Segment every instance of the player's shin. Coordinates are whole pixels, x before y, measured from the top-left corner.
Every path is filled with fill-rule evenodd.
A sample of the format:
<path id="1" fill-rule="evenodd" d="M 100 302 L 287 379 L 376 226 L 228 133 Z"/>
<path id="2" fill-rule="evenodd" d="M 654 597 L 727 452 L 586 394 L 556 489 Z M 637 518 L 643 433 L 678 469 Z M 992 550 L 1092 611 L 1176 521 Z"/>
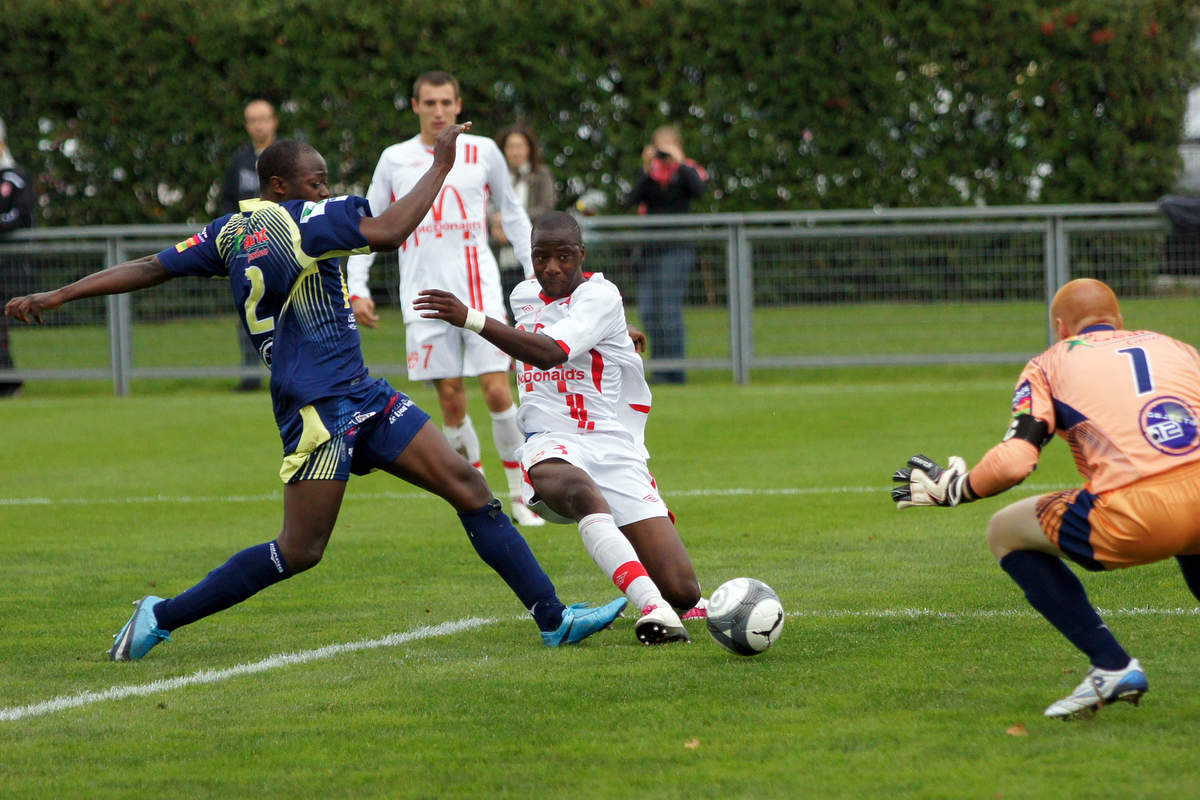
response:
<path id="1" fill-rule="evenodd" d="M 1029 550 L 1017 550 L 1009 553 L 999 560 L 1000 565 L 1023 590 L 1030 604 L 1080 650 L 1088 656 L 1093 666 L 1107 670 L 1120 670 L 1129 664 L 1130 657 L 1117 641 L 1091 604 L 1080 580 L 1062 560 L 1050 554 Z"/>
<path id="2" fill-rule="evenodd" d="M 668 606 L 657 586 L 649 577 L 635 550 L 616 525 L 611 514 L 598 513 L 589 515 L 579 521 L 579 528 L 586 550 L 595 562 L 613 581 L 616 586 L 624 592 L 636 609 L 643 609 L 649 605 Z"/>
<path id="3" fill-rule="evenodd" d="M 503 512 L 499 500 L 493 499 L 488 504 L 470 512 L 459 512 L 459 516 L 471 542 L 480 558 L 499 574 L 533 616 L 542 631 L 553 631 L 561 623 L 564 605 L 558 599 L 553 584 L 533 555 L 527 543 Z"/>
<path id="4" fill-rule="evenodd" d="M 522 495 L 522 482 L 523 478 L 517 453 L 524 440 L 516 421 L 517 408 L 514 404 L 504 411 L 491 413 L 493 441 L 504 467 L 510 499 L 517 502 Z"/>
<path id="5" fill-rule="evenodd" d="M 158 603 L 153 609 L 159 629 L 171 631 L 237 604 L 271 585 L 290 577 L 292 573 L 275 540 L 240 551 L 222 565 L 212 570 L 203 580 L 181 594 Z"/>
<path id="6" fill-rule="evenodd" d="M 458 426 L 445 425 L 444 433 L 451 447 L 468 461 L 473 467 L 482 472 L 481 455 L 481 444 L 469 415 L 466 415 Z"/>

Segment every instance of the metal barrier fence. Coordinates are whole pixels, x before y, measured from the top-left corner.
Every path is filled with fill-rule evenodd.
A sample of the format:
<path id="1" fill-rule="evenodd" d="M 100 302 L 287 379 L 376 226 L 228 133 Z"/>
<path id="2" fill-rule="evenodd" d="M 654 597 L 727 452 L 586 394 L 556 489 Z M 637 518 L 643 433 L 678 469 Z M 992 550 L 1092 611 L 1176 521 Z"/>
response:
<path id="1" fill-rule="evenodd" d="M 832 211 L 583 218 L 588 268 L 605 274 L 622 288 L 631 321 L 645 325 L 639 314 L 650 293 L 648 275 L 665 254 L 689 258 L 655 291 L 682 298 L 686 335 L 682 357 L 663 358 L 652 336 L 649 370 L 727 370 L 737 382 L 748 382 L 752 370 L 793 367 L 1021 362 L 1044 347 L 1052 337 L 1045 309 L 1056 288 L 1072 277 L 1093 276 L 1110 282 L 1124 301 L 1129 326 L 1155 328 L 1195 342 L 1200 336 L 1192 311 L 1200 267 L 1200 238 L 1175 234 L 1154 204 Z M 45 316 L 45 326 L 10 325 L 16 369 L 0 371 L 0 380 L 109 379 L 118 395 L 130 392 L 130 380 L 143 378 L 250 377 L 263 370 L 240 365 L 235 315 L 225 282 L 184 279 L 133 294 L 76 302 Z M 0 242 L 0 297 L 51 288 L 111 264 L 157 251 L 193 234 L 196 226 L 162 225 L 18 231 Z M 397 309 L 395 255 L 377 259 L 371 286 L 385 317 L 380 329 L 363 331 L 364 351 L 373 373 L 405 375 L 403 328 Z"/>

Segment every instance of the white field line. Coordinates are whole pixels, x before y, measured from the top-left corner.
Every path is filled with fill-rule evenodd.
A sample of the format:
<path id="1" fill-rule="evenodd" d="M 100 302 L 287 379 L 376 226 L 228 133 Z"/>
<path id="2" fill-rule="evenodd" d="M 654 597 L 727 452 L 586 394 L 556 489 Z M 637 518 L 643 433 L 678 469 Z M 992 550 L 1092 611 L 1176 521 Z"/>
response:
<path id="1" fill-rule="evenodd" d="M 928 608 L 898 608 L 894 609 L 862 609 L 858 610 L 836 609 L 801 611 L 790 611 L 786 613 L 787 618 L 832 620 L 841 619 L 929 619 L 948 620 L 971 619 L 1041 619 L 1040 614 L 1030 608 L 1018 609 L 977 609 L 961 611 L 944 611 Z M 1116 609 L 1096 609 L 1100 616 L 1108 618 L 1114 617 L 1185 616 L 1200 617 L 1200 607 L 1170 607 L 1166 608 L 1148 607 L 1123 607 Z"/>
<path id="2" fill-rule="evenodd" d="M 122 497 L 0 497 L 0 506 L 107 505 L 132 505 L 161 503 L 188 504 L 278 502 L 282 499 L 282 491 L 248 495 L 178 495 L 162 494 Z M 856 494 L 876 494 L 885 497 L 892 486 L 877 486 L 791 487 L 769 488 L 765 487 L 702 489 L 687 489 L 667 492 L 667 497 L 785 496 Z M 441 500 L 434 495 L 420 491 L 390 492 L 355 492 L 352 487 L 346 494 L 346 500 Z M 1021 484 L 1020 491 L 1053 491 L 1072 487 L 1067 484 Z"/>
<path id="3" fill-rule="evenodd" d="M 116 686 L 100 692 L 84 692 L 20 706 L 0 708 L 0 721 L 11 721 L 50 714 L 96 703 L 169 691 L 194 685 L 217 683 L 233 678 L 362 650 L 397 646 L 413 641 L 444 636 L 495 623 L 496 619 L 466 618 L 370 640 L 330 645 L 312 650 L 272 656 L 260 661 L 219 670 L 203 670 L 184 677 L 158 680 L 147 684 Z M 1013 609 L 946 611 L 928 608 L 899 608 L 895 609 L 834 609 L 787 612 L 786 616 L 795 619 L 921 619 L 944 620 L 975 619 L 1036 619 L 1040 616 L 1030 609 Z M 1177 607 L 1171 608 L 1133 607 L 1112 610 L 1098 609 L 1102 617 L 1200 617 L 1200 607 Z M 524 615 L 513 619 L 528 620 Z"/>
<path id="4" fill-rule="evenodd" d="M 159 680 L 145 684 L 115 686 L 100 692 L 89 691 L 26 705 L 0 709 L 0 721 L 10 721 L 53 713 L 105 701 L 141 696 L 197 685 L 216 683 L 236 677 L 332 657 L 346 653 L 383 647 L 394 647 L 418 640 L 444 636 L 494 623 L 499 620 L 471 617 L 374 639 L 330 645 L 311 650 L 274 655 L 259 661 L 217 670 L 202 670 L 187 676 Z"/>

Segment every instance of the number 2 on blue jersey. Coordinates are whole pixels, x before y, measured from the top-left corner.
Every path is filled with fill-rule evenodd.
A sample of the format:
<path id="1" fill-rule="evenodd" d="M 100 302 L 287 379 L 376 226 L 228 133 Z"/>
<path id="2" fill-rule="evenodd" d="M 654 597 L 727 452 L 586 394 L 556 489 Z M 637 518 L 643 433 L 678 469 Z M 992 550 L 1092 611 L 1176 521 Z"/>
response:
<path id="1" fill-rule="evenodd" d="M 244 272 L 246 279 L 250 284 L 251 290 L 246 299 L 244 305 L 246 320 L 250 334 L 262 333 L 270 331 L 275 327 L 274 317 L 270 316 L 265 319 L 259 319 L 256 315 L 256 308 L 265 293 L 265 284 L 261 269 L 255 266 L 247 266 Z"/>
<path id="2" fill-rule="evenodd" d="M 1148 358 L 1144 349 L 1140 347 L 1130 347 L 1117 350 L 1116 352 L 1129 356 L 1138 395 L 1144 395 L 1153 391 L 1154 387 Z"/>

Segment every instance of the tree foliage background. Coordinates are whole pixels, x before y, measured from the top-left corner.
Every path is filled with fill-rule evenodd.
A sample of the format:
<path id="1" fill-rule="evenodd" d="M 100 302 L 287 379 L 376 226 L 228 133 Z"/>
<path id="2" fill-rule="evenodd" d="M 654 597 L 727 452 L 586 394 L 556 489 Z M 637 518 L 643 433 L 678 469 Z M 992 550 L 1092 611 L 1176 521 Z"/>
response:
<path id="1" fill-rule="evenodd" d="M 712 189 L 697 210 L 758 210 L 1153 200 L 1170 190 L 1177 174 L 1186 90 L 1200 78 L 1195 47 L 1200 26 L 1196 3 L 1176 0 L 930 0 L 921 3 L 874 0 L 725 0 L 579 0 L 414 0 L 385 4 L 337 4 L 312 0 L 7 0 L 0 16 L 2 100 L 10 148 L 38 183 L 41 226 L 199 221 L 212 215 L 214 188 L 232 151 L 246 140 L 240 113 L 247 99 L 261 94 L 279 106 L 281 136 L 304 136 L 324 153 L 337 190 L 363 193 L 381 149 L 418 129 L 407 105 L 413 79 L 426 69 L 447 68 L 461 80 L 466 118 L 485 136 L 518 119 L 537 129 L 565 202 L 590 187 L 605 192 L 611 213 L 640 167 L 640 152 L 652 128 L 668 121 L 682 126 L 687 152 L 710 169 Z"/>

